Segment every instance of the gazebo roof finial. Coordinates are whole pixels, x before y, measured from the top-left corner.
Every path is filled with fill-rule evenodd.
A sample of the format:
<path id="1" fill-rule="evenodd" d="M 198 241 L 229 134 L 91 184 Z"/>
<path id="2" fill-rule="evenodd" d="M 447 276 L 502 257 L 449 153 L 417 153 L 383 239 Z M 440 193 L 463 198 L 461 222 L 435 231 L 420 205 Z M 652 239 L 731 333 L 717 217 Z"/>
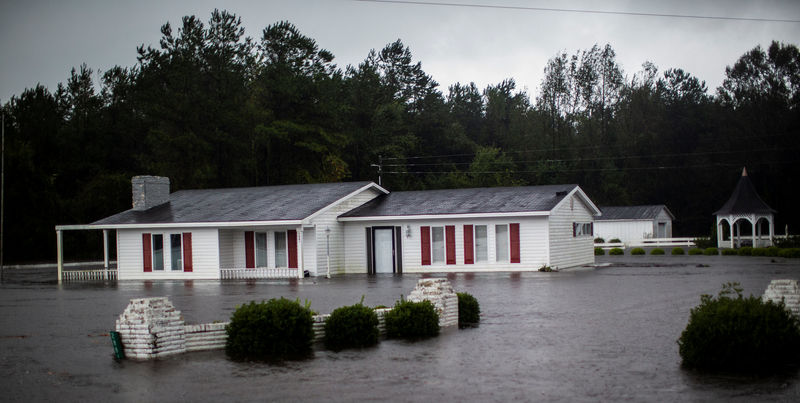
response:
<path id="1" fill-rule="evenodd" d="M 742 174 L 742 176 L 748 176 L 747 174 L 746 167 L 743 167 Z"/>

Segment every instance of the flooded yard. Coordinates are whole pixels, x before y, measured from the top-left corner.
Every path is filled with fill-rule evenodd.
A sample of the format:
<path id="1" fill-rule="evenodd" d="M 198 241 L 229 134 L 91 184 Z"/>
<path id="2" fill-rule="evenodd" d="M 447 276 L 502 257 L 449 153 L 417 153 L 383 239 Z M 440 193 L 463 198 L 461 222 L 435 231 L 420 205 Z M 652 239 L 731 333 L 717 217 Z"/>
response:
<path id="1" fill-rule="evenodd" d="M 724 282 L 741 282 L 745 293 L 761 295 L 772 278 L 800 279 L 800 262 L 794 260 L 725 256 L 626 256 L 597 258 L 612 265 L 591 270 L 554 273 L 461 274 L 448 276 L 456 290 L 472 293 L 481 304 L 482 322 L 478 329 L 446 330 L 437 338 L 414 343 L 385 339 L 375 348 L 334 353 L 317 346 L 312 359 L 277 365 L 230 362 L 222 351 L 190 353 L 152 362 L 114 361 L 108 332 L 131 298 L 167 295 L 189 323 L 226 321 L 238 304 L 281 296 L 311 301 L 312 309 L 320 313 L 358 302 L 363 294 L 367 305 L 390 305 L 413 288 L 419 276 L 349 276 L 303 280 L 240 282 L 195 281 L 54 284 L 45 273 L 11 273 L 0 287 L 0 384 L 4 401 L 93 401 L 110 398 L 128 401 L 351 401 L 355 400 L 392 401 L 609 401 L 614 400 L 653 401 L 796 401 L 800 399 L 800 373 L 760 378 L 703 375 L 681 369 L 676 342 L 701 294 L 716 294 Z"/>

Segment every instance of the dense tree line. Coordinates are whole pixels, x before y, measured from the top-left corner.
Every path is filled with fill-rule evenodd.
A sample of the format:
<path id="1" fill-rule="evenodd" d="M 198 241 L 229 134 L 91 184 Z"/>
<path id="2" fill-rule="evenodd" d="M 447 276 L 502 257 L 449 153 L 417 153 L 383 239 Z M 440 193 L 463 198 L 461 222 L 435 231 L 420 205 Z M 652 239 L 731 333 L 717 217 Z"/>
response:
<path id="1" fill-rule="evenodd" d="M 640 71 L 628 76 L 619 65 L 611 45 L 597 46 L 571 54 L 561 52 L 546 62 L 540 92 L 533 97 L 517 88 L 512 78 L 482 89 L 473 84 L 455 83 L 444 92 L 400 40 L 369 52 L 358 66 L 336 66 L 333 55 L 286 21 L 267 26 L 256 40 L 246 36 L 238 16 L 215 10 L 206 24 L 195 17 L 185 17 L 177 29 L 165 23 L 159 47 L 138 47 L 138 63 L 98 73 L 84 65 L 73 69 L 68 80 L 52 91 L 39 85 L 12 98 L 2 107 L 6 118 L 6 261 L 45 260 L 54 257 L 54 224 L 87 223 L 130 207 L 130 177 L 141 173 L 168 176 L 176 189 L 378 179 L 375 164 L 382 164 L 382 184 L 391 190 L 451 187 L 579 183 L 599 205 L 666 204 L 677 216 L 675 235 L 708 235 L 713 223 L 712 213 L 729 197 L 743 165 L 748 167 L 763 198 L 777 210 L 779 225 L 799 222 L 792 189 L 798 189 L 800 117 L 800 55 L 796 46 L 774 42 L 766 49 L 757 46 L 726 69 L 723 85 L 711 94 L 703 81 L 678 67 L 661 71 L 646 61 Z M 67 245 L 73 250 L 101 251 L 99 240 L 79 237 L 73 243 L 97 242 L 86 248 Z"/>

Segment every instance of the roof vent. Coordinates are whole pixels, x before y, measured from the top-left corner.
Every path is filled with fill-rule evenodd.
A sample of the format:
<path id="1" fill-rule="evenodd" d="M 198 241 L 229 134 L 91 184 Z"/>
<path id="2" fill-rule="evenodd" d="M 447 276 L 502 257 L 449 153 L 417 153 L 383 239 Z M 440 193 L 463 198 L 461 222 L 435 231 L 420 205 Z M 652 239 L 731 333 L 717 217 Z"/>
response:
<path id="1" fill-rule="evenodd" d="M 170 187 L 170 181 L 168 177 L 152 176 L 136 176 L 131 179 L 132 187 L 133 210 L 146 210 L 165 203 L 169 201 Z"/>

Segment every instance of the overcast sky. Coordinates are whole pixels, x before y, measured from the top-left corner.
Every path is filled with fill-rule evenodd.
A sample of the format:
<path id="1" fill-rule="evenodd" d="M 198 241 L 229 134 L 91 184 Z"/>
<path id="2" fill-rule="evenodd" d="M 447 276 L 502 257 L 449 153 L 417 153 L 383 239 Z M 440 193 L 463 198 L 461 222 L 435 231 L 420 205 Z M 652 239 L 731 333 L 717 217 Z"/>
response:
<path id="1" fill-rule="evenodd" d="M 367 2 L 348 0 L 173 1 L 55 0 L 2 0 L 0 12 L 0 103 L 40 83 L 53 90 L 59 82 L 65 82 L 72 67 L 85 63 L 98 72 L 117 66 L 133 66 L 136 62 L 136 47 L 141 44 L 157 46 L 162 23 L 169 22 L 176 28 L 184 15 L 195 15 L 206 22 L 215 6 L 241 16 L 248 36 L 258 39 L 264 27 L 280 20 L 289 20 L 304 34 L 335 55 L 335 63 L 342 67 L 363 61 L 370 49 L 379 49 L 399 38 L 410 48 L 414 57 L 438 83 L 445 94 L 450 83 L 474 81 L 480 89 L 512 77 L 532 98 L 536 96 L 547 60 L 563 50 L 569 53 L 608 43 L 616 50 L 618 61 L 629 78 L 640 69 L 643 62 L 652 61 L 662 71 L 671 67 L 680 67 L 706 81 L 711 93 L 722 82 L 725 67 L 734 63 L 743 53 L 757 45 L 766 46 L 773 40 L 800 45 L 800 22 L 772 22 L 660 17 L 497 8 Z M 454 0 L 431 0 L 436 3 L 493 5 L 503 7 L 578 9 L 643 13 L 800 20 L 800 0 L 690 0 L 650 1 Z"/>

